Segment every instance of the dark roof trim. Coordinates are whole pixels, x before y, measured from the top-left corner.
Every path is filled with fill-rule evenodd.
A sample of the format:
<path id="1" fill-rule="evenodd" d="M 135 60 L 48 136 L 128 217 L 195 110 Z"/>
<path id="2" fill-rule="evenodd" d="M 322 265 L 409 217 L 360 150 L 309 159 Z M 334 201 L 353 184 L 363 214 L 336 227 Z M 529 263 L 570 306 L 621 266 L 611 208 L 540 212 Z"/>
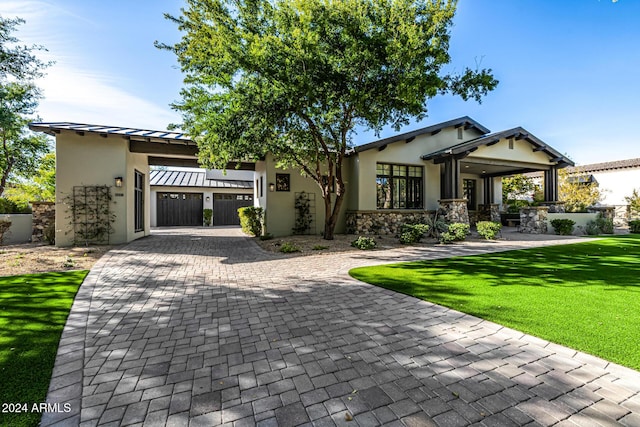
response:
<path id="1" fill-rule="evenodd" d="M 547 144 L 521 127 L 511 129 L 488 135 L 472 140 L 441 150 L 421 156 L 422 160 L 435 160 L 452 155 L 457 155 L 465 153 L 484 145 L 487 146 L 493 145 L 502 139 L 508 139 L 513 138 L 517 140 L 524 139 L 533 145 L 533 151 L 543 151 L 550 157 L 551 161 L 561 164 L 563 166 L 574 166 L 574 162 L 547 145 Z"/>
<path id="2" fill-rule="evenodd" d="M 458 127 L 463 126 L 467 129 L 473 128 L 484 134 L 489 133 L 489 130 L 474 120 L 467 116 L 466 116 L 437 124 L 402 134 L 397 135 L 370 143 L 354 147 L 355 152 L 360 152 L 384 146 L 396 142 L 405 140 L 406 141 L 412 140 L 417 136 L 429 133 L 435 135 L 443 129 L 449 127 Z"/>

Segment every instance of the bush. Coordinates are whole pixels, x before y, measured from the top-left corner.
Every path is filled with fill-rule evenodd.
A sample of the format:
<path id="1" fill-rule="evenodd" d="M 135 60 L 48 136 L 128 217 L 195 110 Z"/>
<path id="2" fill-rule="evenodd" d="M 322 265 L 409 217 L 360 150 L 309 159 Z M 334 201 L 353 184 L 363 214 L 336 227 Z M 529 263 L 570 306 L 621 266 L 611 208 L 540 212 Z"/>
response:
<path id="1" fill-rule="evenodd" d="M 573 232 L 575 221 L 568 219 L 555 219 L 550 221 L 553 228 L 557 235 L 571 235 Z"/>
<path id="2" fill-rule="evenodd" d="M 366 250 L 373 249 L 376 247 L 376 242 L 373 238 L 369 237 L 361 236 L 360 237 L 352 242 L 351 245 L 352 246 L 362 250 Z"/>
<path id="3" fill-rule="evenodd" d="M 420 242 L 421 238 L 427 233 L 429 229 L 429 225 L 425 224 L 404 224 L 401 228 L 400 243 L 405 244 L 411 244 Z"/>
<path id="4" fill-rule="evenodd" d="M 12 223 L 11 221 L 4 220 L 0 220 L 0 244 L 2 244 L 3 243 L 5 234 L 8 232 L 10 227 L 11 227 Z"/>
<path id="5" fill-rule="evenodd" d="M 56 223 L 52 222 L 43 230 L 43 237 L 46 242 L 50 245 L 54 245 L 55 243 L 55 224 Z"/>
<path id="6" fill-rule="evenodd" d="M 433 217 L 428 217 L 425 223 L 429 228 L 427 233 L 428 237 L 432 237 L 433 238 L 438 239 L 441 233 L 447 231 L 448 227 L 447 223 L 442 219 L 441 220 L 436 213 Z"/>
<path id="7" fill-rule="evenodd" d="M 640 233 L 640 220 L 633 220 L 629 221 L 629 228 L 631 233 Z"/>
<path id="8" fill-rule="evenodd" d="M 476 224 L 478 234 L 488 240 L 494 240 L 501 229 L 501 224 L 497 222 L 485 221 L 481 221 Z"/>
<path id="9" fill-rule="evenodd" d="M 238 214 L 240 219 L 240 223 L 242 230 L 246 233 L 257 237 L 261 236 L 262 232 L 263 212 L 263 208 L 250 206 L 248 207 L 242 207 L 238 209 Z"/>
<path id="10" fill-rule="evenodd" d="M 593 221 L 588 221 L 586 225 L 585 231 L 587 235 L 596 235 L 601 234 L 601 231 L 595 220 L 591 220 Z"/>
<path id="11" fill-rule="evenodd" d="M 13 201 L 5 198 L 0 198 L 0 214 L 24 214 L 31 213 L 31 208 L 27 205 L 19 205 Z"/>
<path id="12" fill-rule="evenodd" d="M 599 214 L 597 220 L 589 221 L 586 226 L 586 232 L 588 235 L 609 234 L 614 234 L 614 224 L 612 219 L 608 219 Z"/>
<path id="13" fill-rule="evenodd" d="M 300 250 L 299 248 L 292 243 L 288 242 L 284 242 L 281 246 L 279 250 L 280 252 L 285 253 L 290 253 L 299 252 Z"/>
<path id="14" fill-rule="evenodd" d="M 447 231 L 440 235 L 440 243 L 451 243 L 455 241 L 463 241 L 469 233 L 470 228 L 468 224 L 460 223 L 453 223 L 449 225 Z"/>
<path id="15" fill-rule="evenodd" d="M 213 214 L 213 210 L 208 208 L 207 208 L 203 210 L 203 221 L 205 226 L 210 226 L 212 223 Z"/>

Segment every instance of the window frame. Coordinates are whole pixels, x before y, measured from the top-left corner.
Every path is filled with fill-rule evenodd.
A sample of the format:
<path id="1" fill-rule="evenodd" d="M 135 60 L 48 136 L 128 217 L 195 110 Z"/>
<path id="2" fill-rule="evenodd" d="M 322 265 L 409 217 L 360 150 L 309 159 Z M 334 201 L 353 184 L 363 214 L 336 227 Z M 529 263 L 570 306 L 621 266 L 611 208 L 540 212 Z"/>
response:
<path id="1" fill-rule="evenodd" d="M 376 210 L 419 210 L 424 209 L 424 166 L 418 165 L 376 162 Z M 379 197 L 380 191 L 378 186 L 381 185 L 381 180 L 386 180 L 386 185 L 389 185 L 389 207 L 381 206 Z M 380 167 L 389 166 L 388 173 L 379 173 Z M 415 175 L 418 170 L 418 176 Z M 404 173 L 400 172 L 404 169 Z"/>
<path id="2" fill-rule="evenodd" d="M 144 174 L 138 170 L 134 170 L 134 232 L 143 232 L 145 228 L 144 213 Z"/>

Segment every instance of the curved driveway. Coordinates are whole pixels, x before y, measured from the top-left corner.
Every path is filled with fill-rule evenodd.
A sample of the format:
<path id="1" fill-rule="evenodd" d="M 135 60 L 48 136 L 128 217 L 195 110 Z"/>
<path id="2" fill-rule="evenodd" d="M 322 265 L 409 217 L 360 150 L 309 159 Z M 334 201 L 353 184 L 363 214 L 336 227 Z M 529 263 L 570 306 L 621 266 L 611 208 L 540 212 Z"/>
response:
<path id="1" fill-rule="evenodd" d="M 431 258 L 558 243 L 554 241 L 479 243 L 370 252 L 340 253 L 291 258 L 265 253 L 235 228 L 167 229 L 109 252 L 96 264 L 78 293 L 62 337 L 47 402 L 71 404 L 71 412 L 45 413 L 41 425 L 234 426 L 326 426 L 467 426 L 556 425 L 561 426 L 640 425 L 640 373 L 434 304 L 355 281 L 346 274 L 351 267 L 394 261 Z"/>

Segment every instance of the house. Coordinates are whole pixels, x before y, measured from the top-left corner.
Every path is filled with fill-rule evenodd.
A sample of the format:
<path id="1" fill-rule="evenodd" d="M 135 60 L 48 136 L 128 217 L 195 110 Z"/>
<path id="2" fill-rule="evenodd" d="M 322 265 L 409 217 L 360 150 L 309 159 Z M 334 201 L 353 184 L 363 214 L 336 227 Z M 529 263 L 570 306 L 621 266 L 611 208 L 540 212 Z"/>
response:
<path id="1" fill-rule="evenodd" d="M 400 224 L 421 219 L 438 211 L 450 222 L 469 222 L 471 217 L 496 219 L 501 203 L 501 176 L 540 170 L 544 175 L 545 199 L 551 207 L 557 203 L 558 169 L 574 164 L 548 144 L 521 127 L 495 133 L 467 116 L 352 148 L 346 160 L 344 173 L 347 191 L 336 232 L 370 233 L 396 233 Z M 55 136 L 57 157 L 56 196 L 59 211 L 56 216 L 56 240 L 58 245 L 70 245 L 79 234 L 90 234 L 82 226 L 95 213 L 104 212 L 98 206 L 107 198 L 112 204 L 110 220 L 114 231 L 108 236 L 111 243 L 127 242 L 149 234 L 151 225 L 160 225 L 158 218 L 166 218 L 159 203 L 193 199 L 189 210 L 199 224 L 199 210 L 207 206 L 206 196 L 215 199 L 215 194 L 229 194 L 244 198 L 250 187 L 246 184 L 225 188 L 219 176 L 204 185 L 206 176 L 190 176 L 187 181 L 200 184 L 184 185 L 188 175 L 170 177 L 151 170 L 152 166 L 196 167 L 197 144 L 184 133 L 69 123 L 60 123 L 31 123 L 30 129 Z M 311 219 L 305 224 L 307 233 L 321 233 L 324 222 L 324 207 L 317 184 L 293 170 L 278 170 L 274 157 L 267 153 L 262 160 L 252 163 L 232 163 L 227 168 L 253 171 L 253 204 L 265 210 L 265 230 L 276 236 L 291 234 L 297 216 L 296 201 L 303 201 Z M 69 202 L 84 208 L 84 218 L 76 218 L 78 210 L 71 210 Z M 204 188 L 212 188 L 210 197 Z"/>

